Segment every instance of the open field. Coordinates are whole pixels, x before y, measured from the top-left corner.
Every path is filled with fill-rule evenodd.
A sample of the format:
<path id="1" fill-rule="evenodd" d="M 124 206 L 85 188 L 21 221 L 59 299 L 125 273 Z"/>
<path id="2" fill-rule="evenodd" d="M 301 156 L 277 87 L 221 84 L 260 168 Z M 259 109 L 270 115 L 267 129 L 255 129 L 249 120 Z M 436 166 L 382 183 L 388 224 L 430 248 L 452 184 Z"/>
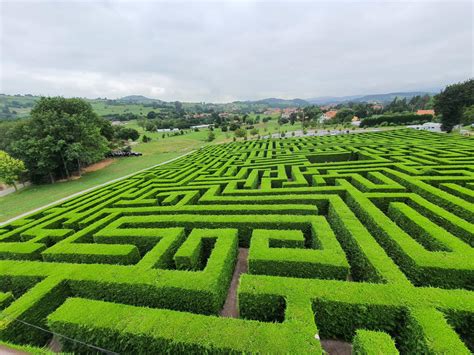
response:
<path id="1" fill-rule="evenodd" d="M 342 349 L 365 353 L 401 353 L 468 354 L 474 350 L 473 326 L 474 312 L 474 207 L 474 141 L 469 138 L 406 130 L 349 135 L 251 141 L 207 146 L 171 163 L 154 168 L 21 219 L 0 229 L 0 308 L 4 317 L 0 325 L 0 340 L 15 344 L 27 343 L 42 347 L 50 342 L 50 335 L 12 319 L 35 324 L 71 338 L 58 338 L 64 351 L 85 352 L 99 348 L 121 353 L 259 352 L 266 353 L 318 353 Z"/>

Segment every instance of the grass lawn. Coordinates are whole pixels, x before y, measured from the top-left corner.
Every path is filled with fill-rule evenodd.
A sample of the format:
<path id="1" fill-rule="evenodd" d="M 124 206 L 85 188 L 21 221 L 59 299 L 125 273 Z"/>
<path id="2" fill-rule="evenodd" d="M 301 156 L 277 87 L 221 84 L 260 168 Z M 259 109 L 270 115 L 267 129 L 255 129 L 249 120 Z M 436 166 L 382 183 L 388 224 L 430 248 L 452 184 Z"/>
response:
<path id="1" fill-rule="evenodd" d="M 96 113 L 100 116 L 106 115 L 117 114 L 131 113 L 144 116 L 150 111 L 158 112 L 160 109 L 154 109 L 150 107 L 145 107 L 141 104 L 111 105 L 107 105 L 105 101 L 94 100 L 89 101 L 93 108 Z"/>
<path id="2" fill-rule="evenodd" d="M 24 213 L 75 193 L 152 166 L 176 157 L 208 144 L 215 144 L 233 141 L 233 132 L 221 132 L 220 128 L 214 131 L 216 137 L 214 141 L 210 143 L 206 141 L 209 131 L 205 129 L 197 132 L 191 131 L 183 135 L 162 138 L 162 133 L 154 132 L 146 132 L 133 121 L 128 121 L 125 126 L 137 129 L 141 133 L 153 138 L 151 142 L 133 145 L 133 150 L 144 154 L 140 157 L 118 158 L 111 164 L 100 170 L 84 174 L 80 179 L 43 185 L 34 185 L 24 188 L 19 191 L 0 198 L 0 222 L 5 221 L 20 214 Z M 297 124 L 293 126 L 289 124 L 279 126 L 275 119 L 265 123 L 261 122 L 255 125 L 261 136 L 280 131 L 291 131 L 301 129 L 301 125 Z"/>
<path id="3" fill-rule="evenodd" d="M 181 136 L 167 137 L 163 139 L 160 133 L 145 133 L 154 140 L 147 143 L 139 143 L 133 146 L 134 151 L 142 152 L 144 156 L 138 157 L 118 158 L 111 164 L 100 170 L 84 174 L 80 179 L 43 185 L 33 185 L 22 189 L 15 193 L 0 197 L 0 222 L 4 221 L 21 214 L 83 190 L 132 173 L 179 156 L 210 143 L 206 142 L 208 132 L 204 130 L 199 132 L 191 132 Z M 218 143 L 232 140 L 231 135 L 227 136 L 216 129 L 216 139 L 213 143 Z M 143 130 L 132 121 L 127 126 L 135 128 L 143 134 Z"/>

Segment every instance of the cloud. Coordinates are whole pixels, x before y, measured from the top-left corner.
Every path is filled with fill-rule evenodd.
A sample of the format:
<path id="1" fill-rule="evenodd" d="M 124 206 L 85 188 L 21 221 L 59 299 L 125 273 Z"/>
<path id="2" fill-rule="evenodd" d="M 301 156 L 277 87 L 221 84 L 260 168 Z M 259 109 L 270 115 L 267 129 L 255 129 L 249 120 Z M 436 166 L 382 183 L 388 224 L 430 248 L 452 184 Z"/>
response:
<path id="1" fill-rule="evenodd" d="M 466 79 L 473 76 L 472 5 L 471 1 L 445 2 L 420 1 L 378 2 L 369 1 L 295 2 L 276 1 L 176 2 L 144 1 L 140 2 L 110 1 L 95 2 L 89 1 L 7 1 L 1 3 L 0 62 L 0 92 L 93 97 L 118 97 L 131 94 L 140 94 L 167 100 L 206 101 L 225 101 L 239 99 L 253 99 L 275 96 L 288 98 L 355 94 L 431 88 Z"/>

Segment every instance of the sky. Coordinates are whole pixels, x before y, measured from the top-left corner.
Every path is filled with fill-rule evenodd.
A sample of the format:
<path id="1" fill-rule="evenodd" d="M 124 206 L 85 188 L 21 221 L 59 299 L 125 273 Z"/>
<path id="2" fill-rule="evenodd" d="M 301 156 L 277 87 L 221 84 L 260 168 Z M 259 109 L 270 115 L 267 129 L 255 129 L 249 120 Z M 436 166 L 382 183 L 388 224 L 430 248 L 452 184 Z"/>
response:
<path id="1" fill-rule="evenodd" d="M 61 95 L 66 97 L 113 98 L 136 94 L 168 101 L 224 102 L 272 97 L 287 98 L 306 98 L 438 89 L 448 84 L 473 78 L 473 5 L 472 1 L 382 1 L 331 0 L 324 1 L 80 1 L 0 0 L 0 93 L 19 94 Z"/>

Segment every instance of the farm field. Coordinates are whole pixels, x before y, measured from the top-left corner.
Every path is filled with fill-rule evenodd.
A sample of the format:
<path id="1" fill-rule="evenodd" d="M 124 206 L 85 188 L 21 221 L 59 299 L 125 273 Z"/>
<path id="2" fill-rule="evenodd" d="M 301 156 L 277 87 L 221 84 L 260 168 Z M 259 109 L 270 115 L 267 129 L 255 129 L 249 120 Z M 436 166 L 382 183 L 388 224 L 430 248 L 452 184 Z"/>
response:
<path id="1" fill-rule="evenodd" d="M 208 352 L 321 353 L 335 347 L 361 353 L 400 353 L 469 354 L 474 351 L 474 208 L 474 142 L 471 138 L 409 130 L 397 130 L 347 135 L 250 141 L 208 145 L 171 163 L 142 172 L 0 227 L 0 340 L 11 344 L 47 347 L 52 335 L 26 324 L 32 324 L 64 336 L 56 336 L 64 351 L 81 353 L 105 350 L 120 353 L 203 353 Z M 221 135 L 216 140 L 223 143 L 227 138 Z"/>

